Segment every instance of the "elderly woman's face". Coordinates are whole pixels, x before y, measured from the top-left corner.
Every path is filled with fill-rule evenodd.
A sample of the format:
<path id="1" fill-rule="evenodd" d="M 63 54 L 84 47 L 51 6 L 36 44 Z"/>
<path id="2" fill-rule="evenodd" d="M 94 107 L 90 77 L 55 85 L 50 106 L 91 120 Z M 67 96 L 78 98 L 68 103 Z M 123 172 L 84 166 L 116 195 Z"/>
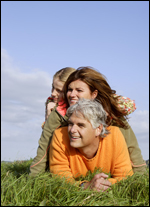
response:
<path id="1" fill-rule="evenodd" d="M 76 81 L 71 82 L 68 87 L 67 96 L 68 102 L 70 106 L 75 104 L 80 98 L 88 99 L 92 99 L 96 98 L 97 94 L 97 90 L 96 90 L 93 92 L 91 92 L 88 85 L 84 82 L 80 80 L 76 80 Z"/>

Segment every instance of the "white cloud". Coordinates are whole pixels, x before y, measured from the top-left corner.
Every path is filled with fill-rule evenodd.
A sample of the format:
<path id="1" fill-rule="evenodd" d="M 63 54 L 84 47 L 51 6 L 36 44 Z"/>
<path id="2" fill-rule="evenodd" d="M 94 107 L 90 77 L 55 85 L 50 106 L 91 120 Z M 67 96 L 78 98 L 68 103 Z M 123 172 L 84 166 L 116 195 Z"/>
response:
<path id="1" fill-rule="evenodd" d="M 46 98 L 50 95 L 51 91 L 51 80 L 52 80 L 49 74 L 45 72 L 36 70 L 37 71 L 33 71 L 30 73 L 25 73 L 21 71 L 22 70 L 18 68 L 14 65 L 12 60 L 7 53 L 6 50 L 2 49 L 1 54 L 1 85 L 2 91 L 1 89 L 2 105 L 2 120 L 9 121 L 16 121 L 20 122 L 22 120 L 30 119 L 38 115 L 42 116 L 44 111 L 44 105 Z"/>
<path id="2" fill-rule="evenodd" d="M 145 136 L 146 134 L 148 139 L 149 129 L 149 111 L 145 110 L 141 111 L 143 110 L 138 110 L 136 111 L 130 116 L 131 118 L 129 119 L 129 123 L 131 126 L 135 134 L 137 134 L 140 138 L 141 136 L 141 139 L 145 137 L 146 138 Z"/>
<path id="3" fill-rule="evenodd" d="M 149 159 L 149 111 L 145 110 L 139 110 L 135 109 L 137 110 L 132 114 L 130 116 L 129 123 L 133 130 L 136 136 L 139 146 L 141 150 L 142 155 L 145 160 Z"/>
<path id="4" fill-rule="evenodd" d="M 8 160 L 12 160 L 22 158 L 22 152 L 26 157 L 35 157 L 38 143 L 42 130 L 41 125 L 45 118 L 45 103 L 46 99 L 51 93 L 51 85 L 52 79 L 48 73 L 35 69 L 29 73 L 23 71 L 14 64 L 12 58 L 8 55 L 7 50 L 1 49 L 1 129 L 2 147 L 2 153 L 1 159 Z M 21 154 L 17 155 L 18 149 Z"/>

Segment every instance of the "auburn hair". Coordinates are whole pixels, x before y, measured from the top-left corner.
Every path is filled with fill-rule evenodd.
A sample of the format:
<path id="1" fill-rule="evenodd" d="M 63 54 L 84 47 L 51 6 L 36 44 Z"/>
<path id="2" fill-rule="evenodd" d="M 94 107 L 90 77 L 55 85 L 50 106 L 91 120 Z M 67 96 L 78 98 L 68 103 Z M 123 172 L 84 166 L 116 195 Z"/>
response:
<path id="1" fill-rule="evenodd" d="M 104 109 L 108 114 L 106 122 L 106 124 L 111 125 L 113 120 L 114 124 L 112 125 L 118 125 L 123 128 L 127 128 L 127 124 L 125 122 L 126 118 L 127 120 L 127 115 L 124 114 L 123 110 L 120 109 L 118 105 L 118 98 L 121 96 L 115 97 L 114 96 L 116 93 L 116 91 L 112 89 L 111 88 L 108 83 L 105 76 L 91 67 L 87 66 L 89 67 L 80 67 L 70 75 L 64 85 L 64 100 L 67 105 L 66 106 L 68 109 L 69 105 L 67 98 L 68 87 L 71 82 L 78 80 L 80 80 L 87 84 L 92 94 L 96 89 L 98 92 L 97 96 L 95 100 L 96 100 L 101 103 Z"/>

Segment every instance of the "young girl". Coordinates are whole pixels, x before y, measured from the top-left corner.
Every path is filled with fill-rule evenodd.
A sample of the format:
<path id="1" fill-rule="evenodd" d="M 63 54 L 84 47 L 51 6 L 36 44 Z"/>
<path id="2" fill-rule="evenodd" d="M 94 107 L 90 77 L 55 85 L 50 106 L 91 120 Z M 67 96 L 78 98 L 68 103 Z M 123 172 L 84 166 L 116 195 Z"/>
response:
<path id="1" fill-rule="evenodd" d="M 42 128 L 44 128 L 44 125 L 46 121 L 48 118 L 48 117 L 53 109 L 56 105 L 57 104 L 63 100 L 63 88 L 64 84 L 71 73 L 75 71 L 75 69 L 70 67 L 65 67 L 67 68 L 63 68 L 56 72 L 54 76 L 53 75 L 52 91 L 51 96 L 47 98 L 45 105 L 45 120 L 42 124 Z"/>
<path id="2" fill-rule="evenodd" d="M 52 92 L 51 97 L 48 97 L 46 103 L 45 116 L 45 120 L 42 125 L 43 130 L 42 134 L 46 133 L 45 132 L 44 125 L 45 127 L 46 122 L 52 111 L 55 106 L 58 106 L 58 103 L 62 103 L 61 102 L 63 98 L 63 88 L 64 84 L 71 73 L 75 71 L 75 69 L 71 67 L 65 67 L 56 72 L 54 76 L 53 75 Z M 47 149 L 49 142 L 49 136 L 47 136 L 44 135 L 44 139 L 41 140 L 40 138 L 39 142 L 39 146 L 37 150 L 37 154 L 32 163 L 30 169 L 31 172 L 30 175 L 34 175 L 34 176 L 39 173 L 42 168 L 45 171 L 46 168 L 48 168 L 48 161 L 47 163 L 48 158 L 47 157 L 48 153 L 48 149 Z M 50 128 L 52 127 L 57 128 L 57 121 L 53 120 L 53 115 L 51 119 L 52 120 L 52 124 L 51 124 Z M 46 132 L 47 134 L 48 135 L 49 132 Z M 60 108 L 60 112 L 61 114 L 61 110 Z M 63 112 L 62 115 L 64 115 Z"/>

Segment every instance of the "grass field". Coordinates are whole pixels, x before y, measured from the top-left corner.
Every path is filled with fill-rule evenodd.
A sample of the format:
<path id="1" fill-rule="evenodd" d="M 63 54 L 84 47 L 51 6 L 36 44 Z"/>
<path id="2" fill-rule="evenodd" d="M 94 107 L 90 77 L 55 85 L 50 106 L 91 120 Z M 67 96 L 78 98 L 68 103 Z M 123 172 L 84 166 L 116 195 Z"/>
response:
<path id="1" fill-rule="evenodd" d="M 33 159 L 26 161 L 17 161 L 13 163 L 9 163 L 1 162 L 1 206 L 149 206 L 149 168 L 147 168 L 147 172 L 143 175 L 135 174 L 131 177 L 129 177 L 125 180 L 113 185 L 111 189 L 107 192 L 97 192 L 89 190 L 84 190 L 74 185 L 72 185 L 59 178 L 52 177 L 50 173 L 43 173 L 34 178 L 28 176 L 29 171 L 29 167 Z M 89 173 L 85 179 L 90 180 L 94 175 L 97 171 L 93 173 Z"/>

